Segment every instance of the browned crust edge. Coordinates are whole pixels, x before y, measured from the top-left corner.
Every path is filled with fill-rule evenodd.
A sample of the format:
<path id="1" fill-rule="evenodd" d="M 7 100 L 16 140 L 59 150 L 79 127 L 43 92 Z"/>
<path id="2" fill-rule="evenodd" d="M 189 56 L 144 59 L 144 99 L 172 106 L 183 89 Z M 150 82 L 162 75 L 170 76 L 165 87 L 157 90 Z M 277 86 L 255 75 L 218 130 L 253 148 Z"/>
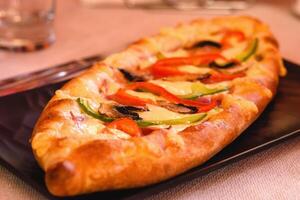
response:
<path id="1" fill-rule="evenodd" d="M 276 92 L 281 65 L 276 41 L 270 33 L 266 33 L 265 43 L 269 43 L 270 49 L 262 49 L 264 59 L 261 63 L 262 68 L 257 67 L 245 78 L 234 80 L 230 95 L 226 95 L 222 102 L 223 111 L 200 125 L 191 127 L 178 135 L 168 134 L 162 130 L 147 136 L 134 138 L 127 140 L 92 140 L 83 144 L 79 144 L 77 148 L 66 151 L 68 144 L 57 145 L 63 138 L 54 138 L 49 142 L 53 146 L 52 151 L 63 154 L 62 159 L 57 159 L 55 163 L 46 168 L 34 149 L 36 157 L 46 171 L 46 184 L 51 193 L 58 196 L 67 196 L 98 191 L 137 187 L 148 185 L 167 179 L 190 169 L 206 161 L 239 136 L 259 115 L 270 101 Z M 69 109 L 78 109 L 71 100 L 57 100 L 53 98 L 44 111 L 35 129 L 34 134 L 49 129 L 49 124 L 65 120 L 58 114 L 60 108 Z M 83 75 L 95 79 L 96 66 Z M 256 25 L 258 29 L 264 25 L 256 19 L 245 17 Z M 73 87 L 80 79 L 70 82 L 68 87 Z M 225 18 L 212 19 L 222 22 Z M 193 21 L 201 25 L 202 20 Z"/>

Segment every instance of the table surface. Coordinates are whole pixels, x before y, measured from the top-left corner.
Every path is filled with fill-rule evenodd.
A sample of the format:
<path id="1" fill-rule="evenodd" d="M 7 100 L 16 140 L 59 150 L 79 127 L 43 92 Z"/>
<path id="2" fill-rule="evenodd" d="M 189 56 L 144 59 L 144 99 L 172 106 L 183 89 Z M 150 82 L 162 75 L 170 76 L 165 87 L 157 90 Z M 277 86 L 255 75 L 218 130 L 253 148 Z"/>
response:
<path id="1" fill-rule="evenodd" d="M 0 79 L 45 68 L 71 60 L 96 54 L 106 54 L 118 51 L 128 44 L 146 35 L 154 34 L 160 27 L 169 26 L 200 17 L 210 17 L 215 16 L 216 12 L 206 11 L 197 11 L 181 12 L 169 10 L 129 10 L 121 7 L 107 8 L 92 8 L 84 7 L 74 0 L 58 1 L 55 25 L 57 40 L 50 48 L 41 51 L 28 53 L 11 53 L 0 50 Z M 300 138 L 298 137 L 265 151 L 228 166 L 204 176 L 152 196 L 148 199 L 279 199 L 300 199 L 299 193 L 300 187 Z M 233 14 L 245 14 L 255 16 L 268 23 L 279 41 L 283 57 L 296 63 L 300 63 L 300 20 L 291 14 L 291 6 L 293 1 L 260 1 L 248 9 Z M 0 166 L 0 200 L 20 199 L 25 200 L 43 199 L 45 198 L 21 180 Z"/>

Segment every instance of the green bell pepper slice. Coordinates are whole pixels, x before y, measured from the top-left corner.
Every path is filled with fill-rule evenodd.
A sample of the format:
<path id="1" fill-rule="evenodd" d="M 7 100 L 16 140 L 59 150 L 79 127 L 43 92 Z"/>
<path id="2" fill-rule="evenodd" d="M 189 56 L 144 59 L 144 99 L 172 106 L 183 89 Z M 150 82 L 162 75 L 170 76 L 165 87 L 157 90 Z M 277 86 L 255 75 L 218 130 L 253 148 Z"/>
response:
<path id="1" fill-rule="evenodd" d="M 98 119 L 104 122 L 111 122 L 115 119 L 99 113 L 93 110 L 95 109 L 91 108 L 91 107 L 87 101 L 81 98 L 77 98 L 77 100 L 76 100 L 82 110 L 88 115 L 96 119 Z"/>
<path id="2" fill-rule="evenodd" d="M 181 117 L 181 118 L 166 120 L 148 120 L 150 121 L 144 120 L 137 120 L 137 124 L 141 127 L 144 127 L 156 125 L 185 125 L 194 123 L 199 121 L 203 119 L 207 116 L 207 113 L 195 113 L 197 114 L 192 114 L 188 116 Z"/>
<path id="3" fill-rule="evenodd" d="M 248 48 L 244 51 L 238 55 L 237 54 L 236 59 L 242 62 L 248 60 L 254 53 L 255 55 L 256 49 L 257 51 L 259 41 L 258 38 L 255 38 L 250 44 Z"/>
<path id="4" fill-rule="evenodd" d="M 247 60 L 253 55 L 256 53 L 258 46 L 259 41 L 256 37 L 245 50 L 239 54 L 235 56 L 235 59 L 241 62 L 243 62 Z M 233 61 L 231 61 L 224 63 L 221 64 L 214 61 L 209 65 L 212 67 L 221 68 L 219 69 L 224 69 L 232 67 L 236 65 L 237 64 Z"/>
<path id="5" fill-rule="evenodd" d="M 174 125 L 189 124 L 197 122 L 205 118 L 208 115 L 205 113 L 195 113 L 197 114 L 192 114 L 188 116 L 181 117 L 181 118 L 166 120 L 152 120 L 146 121 L 148 120 L 136 120 L 137 124 L 141 127 L 144 127 L 156 125 Z M 90 106 L 87 101 L 81 98 L 77 98 L 77 102 L 82 110 L 88 115 L 96 119 L 98 119 L 104 122 L 111 122 L 118 118 L 115 118 L 109 117 L 105 115 L 99 113 L 93 110 Z"/>
<path id="6" fill-rule="evenodd" d="M 204 84 L 200 82 L 194 82 L 191 87 L 192 91 L 190 94 L 182 95 L 178 96 L 181 98 L 188 99 L 195 99 L 202 96 L 215 94 L 218 93 L 229 90 L 227 89 L 229 88 L 225 86 L 221 87 L 210 88 L 208 87 Z"/>

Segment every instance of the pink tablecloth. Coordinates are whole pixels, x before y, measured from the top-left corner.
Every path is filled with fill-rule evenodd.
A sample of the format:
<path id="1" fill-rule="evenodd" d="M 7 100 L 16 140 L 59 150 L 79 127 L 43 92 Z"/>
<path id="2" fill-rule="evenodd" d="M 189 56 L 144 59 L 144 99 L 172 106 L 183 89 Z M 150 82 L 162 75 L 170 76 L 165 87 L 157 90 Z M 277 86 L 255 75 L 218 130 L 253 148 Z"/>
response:
<path id="1" fill-rule="evenodd" d="M 129 10 L 120 8 L 96 9 L 81 7 L 78 1 L 70 0 L 58 1 L 58 7 L 55 27 L 57 32 L 57 42 L 49 48 L 43 51 L 23 54 L 15 54 L 0 51 L 0 79 L 27 72 L 44 68 L 73 59 L 100 53 L 104 54 L 121 49 L 127 44 L 143 36 L 152 34 L 158 31 L 159 27 L 173 25 L 180 21 L 185 21 L 199 17 L 208 17 L 212 16 L 198 11 L 188 12 Z M 300 138 L 291 140 L 269 150 L 241 161 L 205 176 L 175 187 L 148 198 L 155 199 L 280 199 L 300 199 L 299 193 L 300 189 Z M 280 43 L 283 57 L 300 64 L 300 21 L 290 14 L 289 0 L 284 2 L 276 1 L 271 4 L 262 3 L 258 3 L 250 9 L 239 13 L 256 16 L 269 24 Z M 0 200 L 21 199 L 44 199 L 41 195 L 18 178 L 0 166 Z"/>

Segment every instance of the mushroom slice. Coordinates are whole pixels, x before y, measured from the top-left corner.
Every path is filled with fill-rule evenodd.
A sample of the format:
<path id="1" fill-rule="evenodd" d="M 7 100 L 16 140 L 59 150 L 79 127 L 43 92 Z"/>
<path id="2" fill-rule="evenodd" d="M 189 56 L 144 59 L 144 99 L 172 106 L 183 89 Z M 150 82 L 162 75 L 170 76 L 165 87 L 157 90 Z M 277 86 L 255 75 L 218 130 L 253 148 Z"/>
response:
<path id="1" fill-rule="evenodd" d="M 162 101 L 160 101 L 159 100 L 158 105 L 169 110 L 173 112 L 175 112 L 183 114 L 190 114 L 197 113 L 198 111 L 198 109 L 196 107 L 192 106 L 187 106 L 182 104 L 178 104 L 170 103 Z"/>
<path id="2" fill-rule="evenodd" d="M 121 117 L 120 113 L 117 112 L 114 108 L 115 105 L 114 104 L 102 103 L 99 108 L 98 111 L 100 114 L 104 114 L 109 117 Z"/>
<path id="3" fill-rule="evenodd" d="M 123 116 L 126 116 L 132 118 L 134 120 L 140 120 L 142 119 L 137 112 L 140 111 L 146 111 L 146 109 L 138 107 L 128 106 L 114 106 L 114 109 L 118 112 Z"/>

